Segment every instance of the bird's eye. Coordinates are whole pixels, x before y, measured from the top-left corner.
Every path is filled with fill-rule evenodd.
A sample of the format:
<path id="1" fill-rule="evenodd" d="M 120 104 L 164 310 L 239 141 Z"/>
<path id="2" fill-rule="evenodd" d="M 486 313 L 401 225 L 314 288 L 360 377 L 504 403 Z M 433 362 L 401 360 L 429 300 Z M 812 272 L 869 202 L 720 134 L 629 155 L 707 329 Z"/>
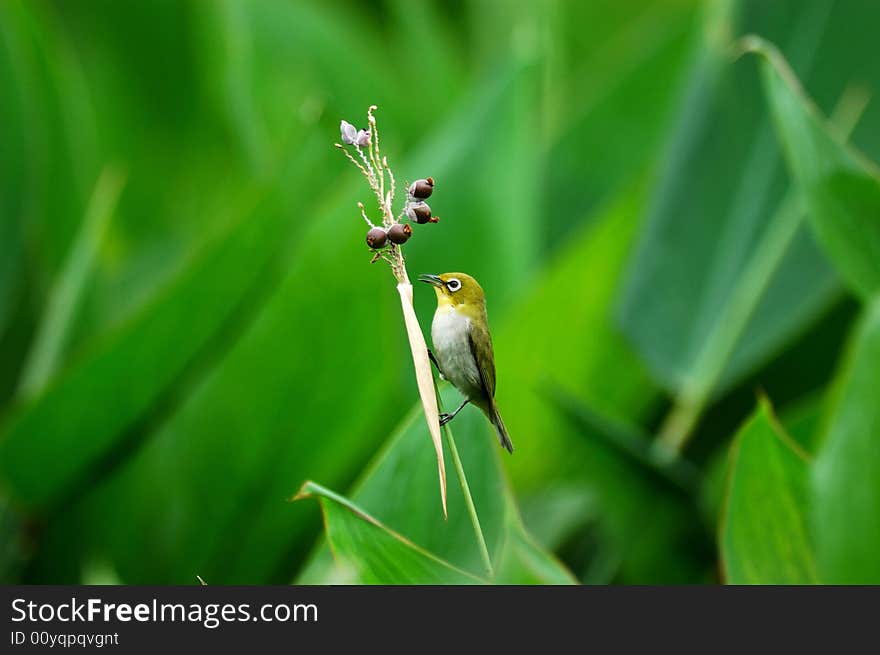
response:
<path id="1" fill-rule="evenodd" d="M 461 287 L 461 282 L 456 278 L 451 278 L 446 284 L 447 289 L 451 292 L 457 292 Z"/>

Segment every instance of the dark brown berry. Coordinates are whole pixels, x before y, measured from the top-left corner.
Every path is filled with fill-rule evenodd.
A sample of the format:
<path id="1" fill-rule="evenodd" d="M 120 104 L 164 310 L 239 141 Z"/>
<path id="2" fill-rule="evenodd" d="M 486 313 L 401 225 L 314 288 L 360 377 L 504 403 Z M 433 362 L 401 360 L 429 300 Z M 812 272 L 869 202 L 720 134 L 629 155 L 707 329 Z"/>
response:
<path id="1" fill-rule="evenodd" d="M 433 178 L 429 177 L 428 178 L 417 180 L 411 184 L 408 190 L 409 194 L 414 198 L 419 199 L 426 199 L 431 196 L 432 192 L 433 192 L 434 182 Z"/>
<path id="2" fill-rule="evenodd" d="M 379 249 L 385 246 L 388 235 L 384 229 L 380 227 L 373 227 L 367 232 L 366 241 L 369 247 L 373 249 Z"/>
<path id="3" fill-rule="evenodd" d="M 406 213 L 408 217 L 411 220 L 419 224 L 424 224 L 429 222 L 432 216 L 430 207 L 427 203 L 420 201 L 409 206 Z"/>
<path id="4" fill-rule="evenodd" d="M 412 229 L 410 225 L 405 223 L 397 223 L 389 228 L 387 234 L 392 243 L 400 245 L 408 241 L 412 233 Z"/>

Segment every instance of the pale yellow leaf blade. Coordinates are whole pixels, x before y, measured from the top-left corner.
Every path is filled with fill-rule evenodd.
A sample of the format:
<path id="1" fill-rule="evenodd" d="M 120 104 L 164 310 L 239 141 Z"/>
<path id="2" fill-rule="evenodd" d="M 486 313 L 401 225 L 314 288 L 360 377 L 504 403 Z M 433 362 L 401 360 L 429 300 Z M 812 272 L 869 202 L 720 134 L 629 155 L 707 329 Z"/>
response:
<path id="1" fill-rule="evenodd" d="M 437 456 L 441 499 L 444 515 L 447 516 L 446 487 L 446 476 L 439 420 L 439 414 L 431 366 L 428 356 L 426 343 L 413 307 L 413 289 L 411 284 L 402 283 L 396 286 L 400 295 L 404 318 L 411 349 L 418 388 L 424 410 L 425 416 Z"/>

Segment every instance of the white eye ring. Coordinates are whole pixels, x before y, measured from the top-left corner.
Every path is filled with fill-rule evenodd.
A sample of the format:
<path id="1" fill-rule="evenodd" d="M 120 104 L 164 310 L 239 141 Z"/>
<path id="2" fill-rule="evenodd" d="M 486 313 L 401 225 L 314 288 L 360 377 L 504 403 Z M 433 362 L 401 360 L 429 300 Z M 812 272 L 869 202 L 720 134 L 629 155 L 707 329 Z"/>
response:
<path id="1" fill-rule="evenodd" d="M 454 292 L 458 291 L 461 287 L 461 282 L 456 278 L 451 278 L 446 284 L 447 288 L 450 292 Z"/>

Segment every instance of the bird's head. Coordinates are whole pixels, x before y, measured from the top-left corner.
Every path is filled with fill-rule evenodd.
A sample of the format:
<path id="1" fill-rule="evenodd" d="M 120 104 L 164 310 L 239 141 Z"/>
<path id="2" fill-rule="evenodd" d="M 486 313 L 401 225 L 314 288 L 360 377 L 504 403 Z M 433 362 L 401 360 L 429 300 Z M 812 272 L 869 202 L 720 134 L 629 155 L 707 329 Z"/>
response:
<path id="1" fill-rule="evenodd" d="M 483 289 L 474 278 L 464 273 L 456 272 L 451 272 L 438 275 L 423 274 L 418 277 L 419 281 L 425 282 L 435 287 L 439 306 L 448 306 L 457 307 L 463 305 L 479 306 L 485 302 Z"/>

